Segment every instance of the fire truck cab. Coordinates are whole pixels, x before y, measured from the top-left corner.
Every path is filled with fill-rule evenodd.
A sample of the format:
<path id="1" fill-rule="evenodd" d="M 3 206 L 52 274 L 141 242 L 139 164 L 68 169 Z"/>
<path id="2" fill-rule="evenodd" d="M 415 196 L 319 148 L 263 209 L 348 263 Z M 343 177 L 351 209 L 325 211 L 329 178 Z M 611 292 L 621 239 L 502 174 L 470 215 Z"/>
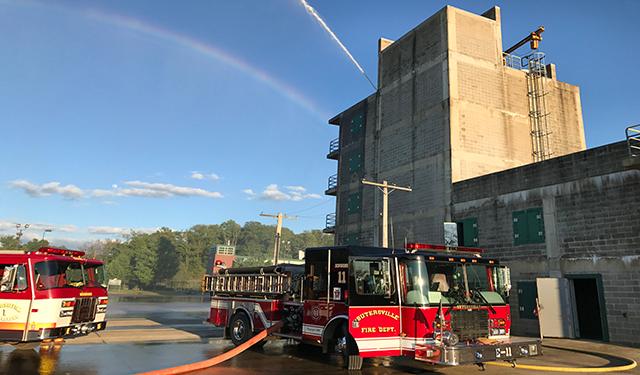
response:
<path id="1" fill-rule="evenodd" d="M 404 249 L 346 246 L 306 249 L 304 266 L 280 265 L 261 268 L 243 268 L 222 270 L 217 275 L 205 276 L 204 288 L 211 293 L 211 308 L 209 321 L 214 325 L 226 328 L 225 332 L 237 346 L 255 333 L 281 321 L 281 328 L 274 335 L 322 346 L 324 351 L 341 353 L 349 369 L 360 369 L 363 357 L 400 356 L 439 365 L 480 364 L 496 360 L 513 361 L 518 358 L 542 354 L 539 339 L 510 338 L 511 315 L 508 300 L 510 285 L 509 270 L 494 259 L 480 257 L 481 249 L 455 248 L 436 245 L 410 244 Z"/>
<path id="2" fill-rule="evenodd" d="M 20 250 L 0 250 L 0 342 L 14 344 L 85 335 L 91 332 L 105 329 L 106 325 L 105 315 L 108 302 L 107 285 L 104 274 L 103 262 L 97 260 L 84 258 L 84 252 L 46 247 L 32 252 Z"/>

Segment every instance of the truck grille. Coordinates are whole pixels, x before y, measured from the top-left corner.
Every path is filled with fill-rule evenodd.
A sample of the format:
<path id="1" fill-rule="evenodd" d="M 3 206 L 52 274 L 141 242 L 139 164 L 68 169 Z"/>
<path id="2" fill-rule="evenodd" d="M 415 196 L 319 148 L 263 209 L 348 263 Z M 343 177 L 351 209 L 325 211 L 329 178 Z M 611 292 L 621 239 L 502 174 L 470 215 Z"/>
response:
<path id="1" fill-rule="evenodd" d="M 73 312 L 71 323 L 80 323 L 93 321 L 95 319 L 97 304 L 97 298 L 93 297 L 87 298 L 77 298 L 75 306 Z"/>
<path id="2" fill-rule="evenodd" d="M 460 341 L 468 341 L 483 337 L 488 337 L 489 332 L 488 321 L 488 312 L 485 310 L 453 310 L 451 313 L 451 326 L 452 332 L 456 334 L 459 337 Z"/>

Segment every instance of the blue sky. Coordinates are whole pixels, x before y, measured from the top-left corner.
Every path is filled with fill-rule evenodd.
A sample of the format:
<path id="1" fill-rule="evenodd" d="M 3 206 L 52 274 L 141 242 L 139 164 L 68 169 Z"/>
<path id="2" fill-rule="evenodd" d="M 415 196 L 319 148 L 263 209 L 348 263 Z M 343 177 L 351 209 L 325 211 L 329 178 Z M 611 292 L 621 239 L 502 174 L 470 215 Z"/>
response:
<path id="1" fill-rule="evenodd" d="M 336 172 L 336 162 L 325 159 L 329 141 L 337 136 L 337 127 L 327 125 L 325 120 L 373 92 L 369 84 L 296 0 L 252 1 L 68 1 L 32 1 L 0 0 L 0 118 L 2 167 L 0 171 L 0 233 L 12 233 L 14 223 L 32 223 L 29 236 L 41 236 L 43 227 L 55 230 L 46 236 L 61 243 L 118 236 L 131 228 L 144 230 L 165 226 L 182 230 L 196 224 L 256 220 L 268 223 L 259 213 L 282 211 L 301 216 L 284 224 L 297 231 L 324 227 L 324 215 L 334 210 L 334 199 L 323 195 L 328 176 Z M 559 79 L 580 86 L 588 147 L 621 140 L 625 126 L 640 122 L 637 87 L 640 81 L 637 20 L 640 2 L 629 0 L 609 3 L 557 1 L 537 1 L 537 12 L 526 2 L 453 1 L 448 4 L 478 13 L 498 4 L 502 10 L 504 47 L 511 45 L 539 25 L 546 26 L 541 47 L 550 62 L 556 63 Z M 314 1 L 310 1 L 373 79 L 377 68 L 376 42 L 380 36 L 396 39 L 445 5 L 436 1 Z"/>

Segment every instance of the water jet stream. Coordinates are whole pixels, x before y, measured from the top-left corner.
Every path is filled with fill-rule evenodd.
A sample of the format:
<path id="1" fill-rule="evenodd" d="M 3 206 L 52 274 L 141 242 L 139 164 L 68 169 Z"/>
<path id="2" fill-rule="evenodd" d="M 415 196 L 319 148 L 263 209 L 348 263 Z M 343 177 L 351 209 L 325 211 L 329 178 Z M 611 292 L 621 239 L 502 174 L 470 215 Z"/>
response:
<path id="1" fill-rule="evenodd" d="M 301 4 L 305 9 L 323 28 L 345 53 L 352 62 L 360 72 L 367 80 L 376 91 L 377 89 L 362 67 L 353 56 L 346 47 L 329 27 L 326 23 L 318 13 L 312 6 L 308 4 L 306 0 L 299 0 Z"/>

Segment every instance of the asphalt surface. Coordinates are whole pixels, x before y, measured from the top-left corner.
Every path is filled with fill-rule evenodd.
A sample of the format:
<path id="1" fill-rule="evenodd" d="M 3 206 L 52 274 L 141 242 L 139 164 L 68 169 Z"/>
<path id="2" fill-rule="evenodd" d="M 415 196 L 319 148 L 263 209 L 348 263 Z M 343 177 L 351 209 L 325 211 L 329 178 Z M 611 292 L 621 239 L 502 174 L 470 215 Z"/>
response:
<path id="1" fill-rule="evenodd" d="M 10 346 L 0 347 L 0 374 L 129 374 L 185 364 L 207 359 L 232 348 L 229 341 L 220 339 L 221 331 L 201 323 L 207 316 L 208 302 L 197 297 L 177 298 L 143 298 L 119 299 L 111 297 L 108 314 L 109 328 L 94 337 L 69 340 L 62 346 L 44 347 L 33 350 L 15 350 Z M 282 340 L 269 341 L 262 349 L 251 349 L 228 361 L 217 366 L 193 374 L 325 374 L 330 373 L 359 374 L 457 374 L 482 373 L 477 366 L 464 366 L 447 368 L 422 365 L 414 361 L 379 358 L 366 360 L 362 371 L 356 372 L 343 370 L 341 357 L 323 355 L 319 348 Z M 593 367 L 624 364 L 614 356 L 628 357 L 640 362 L 640 350 L 598 343 L 569 340 L 545 340 L 544 356 L 535 359 L 518 361 L 519 363 L 536 365 Z M 541 372 L 514 368 L 486 366 L 485 374 L 532 374 Z M 623 374 L 640 374 L 640 369 L 636 368 Z"/>

